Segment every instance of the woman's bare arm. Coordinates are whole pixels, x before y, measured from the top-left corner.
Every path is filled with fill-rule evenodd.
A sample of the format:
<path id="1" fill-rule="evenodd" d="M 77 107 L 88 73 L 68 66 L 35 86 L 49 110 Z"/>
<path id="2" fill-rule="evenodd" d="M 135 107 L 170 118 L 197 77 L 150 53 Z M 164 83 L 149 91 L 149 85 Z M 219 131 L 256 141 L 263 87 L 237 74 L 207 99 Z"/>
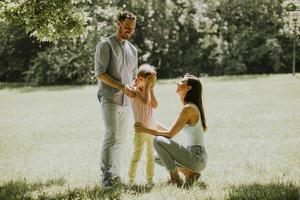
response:
<path id="1" fill-rule="evenodd" d="M 158 130 L 162 130 L 167 131 L 168 129 L 168 128 L 159 122 L 158 122 L 156 127 Z"/>
<path id="2" fill-rule="evenodd" d="M 143 132 L 156 136 L 162 136 L 170 138 L 174 137 L 184 126 L 190 119 L 190 118 L 193 114 L 193 109 L 190 107 L 185 106 L 181 111 L 176 120 L 174 121 L 172 126 L 168 129 L 167 130 L 151 129 L 145 127 L 140 123 L 135 123 L 135 128 L 136 132 Z"/>

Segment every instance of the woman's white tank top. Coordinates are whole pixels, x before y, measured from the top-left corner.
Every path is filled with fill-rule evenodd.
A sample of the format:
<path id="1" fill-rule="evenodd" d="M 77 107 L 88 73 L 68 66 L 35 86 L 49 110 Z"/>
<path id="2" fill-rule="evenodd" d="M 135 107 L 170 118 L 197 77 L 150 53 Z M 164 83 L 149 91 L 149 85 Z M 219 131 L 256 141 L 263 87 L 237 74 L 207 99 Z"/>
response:
<path id="1" fill-rule="evenodd" d="M 204 144 L 204 134 L 201 122 L 201 117 L 200 112 L 197 106 L 191 103 L 188 103 L 191 105 L 196 108 L 199 114 L 199 119 L 197 123 L 193 126 L 190 126 L 186 124 L 184 128 L 183 129 L 186 139 L 186 145 L 189 146 L 199 145 L 203 147 L 205 147 Z"/>

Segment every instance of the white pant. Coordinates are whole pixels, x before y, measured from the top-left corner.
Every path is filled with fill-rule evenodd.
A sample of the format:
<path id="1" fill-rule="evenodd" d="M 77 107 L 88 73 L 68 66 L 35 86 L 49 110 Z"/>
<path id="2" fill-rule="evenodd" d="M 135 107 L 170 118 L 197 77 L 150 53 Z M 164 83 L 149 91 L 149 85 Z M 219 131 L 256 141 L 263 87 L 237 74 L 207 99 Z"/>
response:
<path id="1" fill-rule="evenodd" d="M 104 132 L 101 151 L 100 165 L 101 171 L 101 178 L 109 177 L 113 177 L 120 176 L 121 172 L 121 166 L 122 150 L 124 152 L 123 143 L 126 139 L 126 134 L 127 136 L 129 130 L 130 116 L 131 111 L 129 106 L 118 105 L 110 101 L 104 97 L 101 98 L 101 107 L 103 116 L 105 132 Z"/>

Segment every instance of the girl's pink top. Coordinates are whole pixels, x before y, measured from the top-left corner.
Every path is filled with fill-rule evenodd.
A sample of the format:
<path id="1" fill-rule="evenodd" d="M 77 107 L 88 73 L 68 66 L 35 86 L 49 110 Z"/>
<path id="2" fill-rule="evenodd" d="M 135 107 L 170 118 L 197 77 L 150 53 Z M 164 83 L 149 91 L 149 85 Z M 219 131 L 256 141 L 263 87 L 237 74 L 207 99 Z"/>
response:
<path id="1" fill-rule="evenodd" d="M 135 98 L 131 100 L 133 114 L 135 122 L 139 122 L 143 124 L 145 127 L 149 128 L 156 129 L 156 120 L 154 116 L 154 110 L 151 105 L 151 103 L 144 105 Z M 137 90 L 137 88 L 134 89 Z"/>

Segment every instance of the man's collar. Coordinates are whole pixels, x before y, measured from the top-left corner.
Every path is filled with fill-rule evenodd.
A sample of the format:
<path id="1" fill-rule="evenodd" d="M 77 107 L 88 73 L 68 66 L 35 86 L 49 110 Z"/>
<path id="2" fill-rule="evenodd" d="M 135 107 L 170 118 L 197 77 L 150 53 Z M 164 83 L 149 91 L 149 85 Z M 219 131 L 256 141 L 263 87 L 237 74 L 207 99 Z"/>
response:
<path id="1" fill-rule="evenodd" d="M 126 40 L 123 40 L 123 42 L 120 42 L 116 34 L 117 33 L 113 34 L 113 39 L 116 41 L 122 46 L 125 44 Z"/>

